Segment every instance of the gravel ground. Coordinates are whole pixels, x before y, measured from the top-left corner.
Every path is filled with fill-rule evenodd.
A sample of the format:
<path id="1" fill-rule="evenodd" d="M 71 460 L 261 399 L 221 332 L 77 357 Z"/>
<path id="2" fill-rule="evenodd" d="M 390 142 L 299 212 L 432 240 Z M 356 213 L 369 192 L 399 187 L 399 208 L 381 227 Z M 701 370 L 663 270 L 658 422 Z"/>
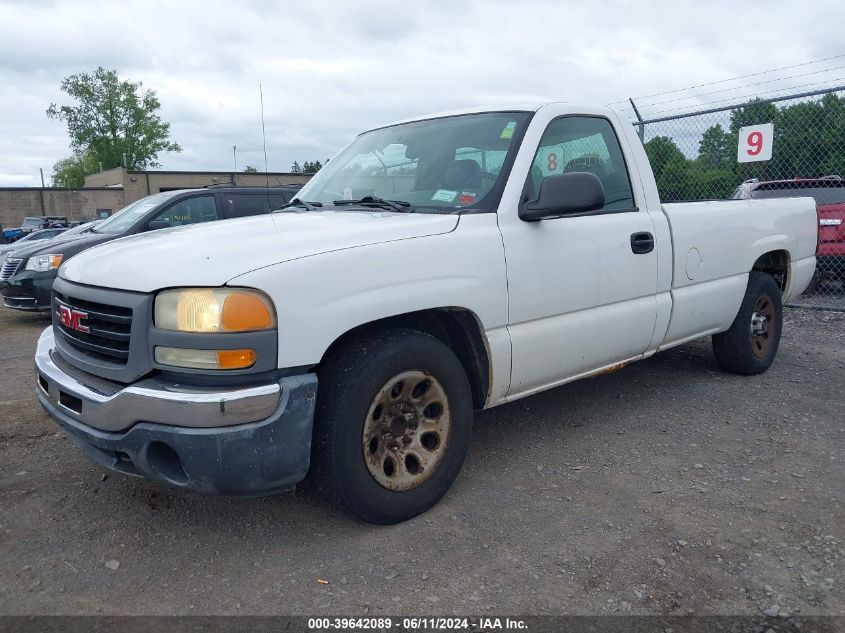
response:
<path id="1" fill-rule="evenodd" d="M 79 454 L 36 404 L 31 366 L 35 342 L 47 320 L 2 309 L 0 315 L 0 614 L 504 614 L 774 614 L 831 615 L 845 612 L 845 313 L 789 309 L 779 359 L 767 375 L 749 378 L 718 372 L 706 341 L 674 349 L 610 375 L 576 383 L 478 415 L 473 444 L 462 474 L 446 498 L 428 514 L 396 527 L 373 527 L 352 522 L 315 499 L 299 493 L 256 499 L 213 498 L 178 492 L 102 470 Z"/>

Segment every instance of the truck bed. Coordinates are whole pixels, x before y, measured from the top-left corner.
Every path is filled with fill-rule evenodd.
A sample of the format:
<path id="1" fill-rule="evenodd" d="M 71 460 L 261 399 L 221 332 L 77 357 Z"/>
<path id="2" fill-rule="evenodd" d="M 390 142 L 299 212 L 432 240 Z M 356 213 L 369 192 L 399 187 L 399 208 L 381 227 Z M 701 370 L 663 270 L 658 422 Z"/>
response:
<path id="1" fill-rule="evenodd" d="M 784 281 L 784 302 L 801 293 L 808 285 L 814 270 L 817 238 L 815 201 L 810 197 L 764 200 L 735 200 L 662 204 L 662 210 L 668 221 L 673 244 L 671 289 L 672 311 L 670 323 L 661 349 L 680 343 L 708 332 L 717 332 L 727 328 L 742 299 L 750 270 L 763 254 L 780 251 L 789 254 L 787 277 Z"/>

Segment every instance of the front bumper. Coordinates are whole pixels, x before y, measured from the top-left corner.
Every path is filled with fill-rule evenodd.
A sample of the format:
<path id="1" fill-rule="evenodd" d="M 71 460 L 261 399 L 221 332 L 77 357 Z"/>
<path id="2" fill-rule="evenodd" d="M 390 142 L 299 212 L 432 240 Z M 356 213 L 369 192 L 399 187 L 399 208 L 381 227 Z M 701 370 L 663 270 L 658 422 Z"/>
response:
<path id="1" fill-rule="evenodd" d="M 115 390 L 113 383 L 79 375 L 55 356 L 52 328 L 47 328 L 40 338 L 36 355 L 37 393 L 40 404 L 87 456 L 105 467 L 130 475 L 146 478 L 175 487 L 216 494 L 248 495 L 263 494 L 289 489 L 305 477 L 309 464 L 317 379 L 314 373 L 288 377 L 267 385 L 231 389 L 211 388 L 192 388 L 156 380 L 147 380 Z"/>
<path id="2" fill-rule="evenodd" d="M 6 307 L 26 311 L 48 311 L 51 307 L 51 298 L 52 286 L 56 276 L 56 271 L 41 273 L 24 270 L 20 270 L 7 280 L 0 283 L 0 293 L 3 297 L 3 302 Z"/>

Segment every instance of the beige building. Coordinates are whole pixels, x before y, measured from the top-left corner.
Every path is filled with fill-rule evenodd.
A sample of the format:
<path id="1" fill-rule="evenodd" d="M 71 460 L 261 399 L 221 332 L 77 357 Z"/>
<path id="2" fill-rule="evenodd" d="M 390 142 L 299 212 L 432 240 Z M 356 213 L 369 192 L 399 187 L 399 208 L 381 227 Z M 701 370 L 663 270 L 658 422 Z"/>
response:
<path id="1" fill-rule="evenodd" d="M 0 187 L 0 223 L 5 227 L 19 226 L 25 216 L 61 215 L 73 220 L 88 220 L 98 216 L 98 212 L 113 212 L 147 195 L 176 189 L 197 188 L 218 184 L 234 184 L 241 186 L 269 186 L 303 184 L 310 179 L 310 175 L 287 173 L 209 172 L 166 171 L 129 171 L 119 167 L 85 177 L 85 187 L 80 189 Z"/>

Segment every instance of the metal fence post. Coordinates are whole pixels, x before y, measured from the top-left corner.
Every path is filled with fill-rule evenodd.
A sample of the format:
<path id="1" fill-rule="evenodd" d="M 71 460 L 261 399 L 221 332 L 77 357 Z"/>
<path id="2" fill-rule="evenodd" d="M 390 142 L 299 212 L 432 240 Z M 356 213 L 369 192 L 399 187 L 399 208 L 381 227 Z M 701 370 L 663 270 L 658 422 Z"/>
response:
<path id="1" fill-rule="evenodd" d="M 631 105 L 635 115 L 639 122 L 635 124 L 638 128 L 638 134 L 641 142 L 644 142 L 644 123 L 642 118 L 632 98 L 628 98 Z"/>

